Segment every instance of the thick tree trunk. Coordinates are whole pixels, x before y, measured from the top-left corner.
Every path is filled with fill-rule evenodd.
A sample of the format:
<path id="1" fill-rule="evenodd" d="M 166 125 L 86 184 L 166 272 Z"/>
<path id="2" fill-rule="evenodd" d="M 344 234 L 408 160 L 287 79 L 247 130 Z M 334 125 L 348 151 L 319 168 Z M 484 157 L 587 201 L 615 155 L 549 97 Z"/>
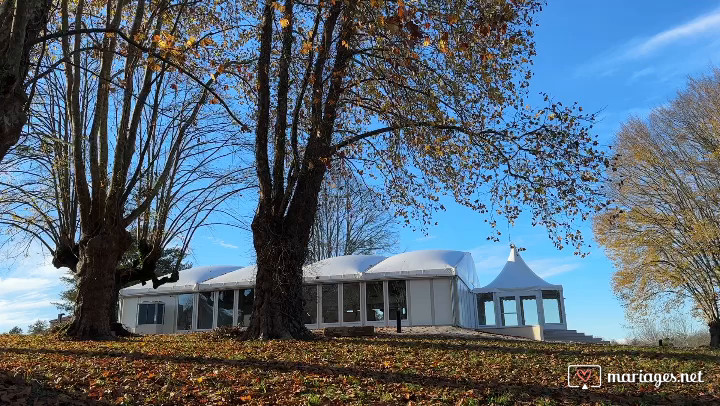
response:
<path id="1" fill-rule="evenodd" d="M 708 323 L 710 335 L 710 346 L 714 348 L 720 348 L 720 320 L 714 320 Z"/>
<path id="2" fill-rule="evenodd" d="M 11 147 L 17 143 L 27 119 L 25 112 L 27 100 L 24 84 L 27 78 L 29 67 L 31 44 L 45 28 L 50 4 L 50 0 L 0 0 L 0 107 L 0 162 Z"/>
<path id="3" fill-rule="evenodd" d="M 130 234 L 125 230 L 111 232 L 105 231 L 92 236 L 82 237 L 80 244 L 80 256 L 77 268 L 78 288 L 78 293 L 73 322 L 66 334 L 76 338 L 91 339 L 105 339 L 113 336 L 111 326 L 115 320 L 111 315 L 115 308 L 116 270 L 121 256 L 130 247 Z"/>
<path id="4" fill-rule="evenodd" d="M 258 268 L 256 279 L 252 319 L 244 337 L 248 339 L 311 339 L 314 335 L 303 325 L 302 312 L 302 268 L 307 247 L 300 245 L 297 236 L 279 227 L 273 227 L 256 215 L 252 225 Z"/>

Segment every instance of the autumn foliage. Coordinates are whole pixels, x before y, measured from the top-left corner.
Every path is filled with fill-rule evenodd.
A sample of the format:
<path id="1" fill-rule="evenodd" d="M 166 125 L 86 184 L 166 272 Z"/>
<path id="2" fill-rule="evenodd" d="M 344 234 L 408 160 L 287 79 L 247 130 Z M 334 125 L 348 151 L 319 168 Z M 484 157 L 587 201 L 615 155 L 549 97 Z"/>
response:
<path id="1" fill-rule="evenodd" d="M 313 341 L 239 341 L 232 339 L 209 340 L 201 334 L 171 336 L 152 336 L 107 342 L 61 341 L 41 336 L 20 336 L 0 335 L 0 404 L 26 404 L 28 399 L 47 401 L 64 400 L 65 404 L 88 405 L 95 401 L 118 405 L 197 405 L 276 404 L 323 405 L 351 404 L 550 405 L 700 404 L 717 404 L 720 400 L 717 377 L 720 372 L 720 354 L 706 349 L 678 349 L 578 344 L 571 345 L 512 340 L 398 336 L 381 336 L 359 339 L 324 339 Z M 690 384 L 666 383 L 657 389 L 652 384 L 604 383 L 602 387 L 588 390 L 567 387 L 567 364 L 600 364 L 606 372 L 703 372 L 705 382 Z"/>
<path id="2" fill-rule="evenodd" d="M 717 100 L 720 96 L 720 70 L 709 75 L 690 80 L 687 87 L 669 105 L 655 109 L 647 120 L 636 118 L 629 119 L 617 134 L 614 170 L 610 171 L 606 192 L 614 202 L 593 221 L 596 237 L 618 269 L 613 279 L 614 289 L 632 312 L 646 312 L 658 303 L 675 309 L 686 303 L 692 307 L 694 314 L 708 324 L 712 346 L 720 346 L 720 228 L 718 217 L 720 210 L 720 141 L 718 124 L 720 117 Z"/>

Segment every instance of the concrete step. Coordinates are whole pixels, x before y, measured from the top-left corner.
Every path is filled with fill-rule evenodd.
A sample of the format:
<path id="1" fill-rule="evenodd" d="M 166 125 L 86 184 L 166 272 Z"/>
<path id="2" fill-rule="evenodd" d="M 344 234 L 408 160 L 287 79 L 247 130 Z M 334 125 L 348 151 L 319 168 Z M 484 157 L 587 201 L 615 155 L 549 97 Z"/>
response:
<path id="1" fill-rule="evenodd" d="M 570 342 L 597 343 L 608 344 L 609 342 L 599 338 L 572 330 L 553 330 L 549 329 L 544 331 L 545 341 Z"/>

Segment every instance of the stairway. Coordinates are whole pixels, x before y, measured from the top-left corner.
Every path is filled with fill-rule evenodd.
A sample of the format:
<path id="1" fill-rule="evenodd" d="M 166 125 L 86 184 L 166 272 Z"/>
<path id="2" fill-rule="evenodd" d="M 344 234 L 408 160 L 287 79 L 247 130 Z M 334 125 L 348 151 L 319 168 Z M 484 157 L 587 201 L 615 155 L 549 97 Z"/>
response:
<path id="1" fill-rule="evenodd" d="M 567 330 L 545 329 L 544 332 L 544 340 L 553 342 L 571 342 L 590 343 L 609 344 L 609 342 L 602 339 L 603 338 L 598 338 L 578 332 L 575 330 Z"/>

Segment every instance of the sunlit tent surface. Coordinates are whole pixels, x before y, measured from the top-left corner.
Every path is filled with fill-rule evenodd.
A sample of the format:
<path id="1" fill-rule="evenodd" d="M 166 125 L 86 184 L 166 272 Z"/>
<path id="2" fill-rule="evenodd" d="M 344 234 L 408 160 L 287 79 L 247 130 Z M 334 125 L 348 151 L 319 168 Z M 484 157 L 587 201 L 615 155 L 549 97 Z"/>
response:
<path id="1" fill-rule="evenodd" d="M 180 271 L 178 281 L 164 284 L 154 289 L 151 282 L 144 284 L 138 284 L 120 290 L 120 294 L 124 296 L 147 294 L 151 295 L 168 293 L 168 292 L 191 291 L 196 289 L 198 284 L 241 268 L 240 266 L 226 265 L 220 265 L 216 266 L 202 266 Z"/>

